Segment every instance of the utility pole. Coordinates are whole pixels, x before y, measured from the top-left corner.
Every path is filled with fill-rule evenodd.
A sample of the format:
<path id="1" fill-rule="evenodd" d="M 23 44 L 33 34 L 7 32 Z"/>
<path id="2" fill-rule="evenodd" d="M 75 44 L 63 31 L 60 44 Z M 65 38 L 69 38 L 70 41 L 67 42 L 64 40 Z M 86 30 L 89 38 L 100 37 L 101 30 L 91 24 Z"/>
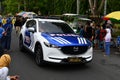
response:
<path id="1" fill-rule="evenodd" d="M 77 14 L 79 14 L 79 13 L 80 5 L 79 7 L 80 3 L 80 0 L 77 0 Z"/>
<path id="2" fill-rule="evenodd" d="M 104 17 L 106 15 L 107 9 L 107 0 L 105 0 L 104 7 Z"/>

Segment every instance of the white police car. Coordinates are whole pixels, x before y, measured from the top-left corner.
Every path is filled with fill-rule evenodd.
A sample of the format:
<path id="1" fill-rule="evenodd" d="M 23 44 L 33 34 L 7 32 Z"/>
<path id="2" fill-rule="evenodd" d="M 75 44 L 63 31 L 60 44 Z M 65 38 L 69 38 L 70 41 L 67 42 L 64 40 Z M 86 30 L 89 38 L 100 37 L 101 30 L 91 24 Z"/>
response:
<path id="1" fill-rule="evenodd" d="M 35 56 L 35 60 L 38 65 L 40 65 L 44 63 L 45 62 L 62 63 L 86 63 L 91 61 L 93 57 L 93 49 L 91 45 L 90 41 L 89 41 L 84 38 L 79 36 L 80 35 L 75 34 L 71 27 L 65 22 L 61 20 L 53 19 L 48 19 L 34 18 L 32 19 L 28 19 L 22 27 L 19 38 L 19 47 L 21 51 L 23 51 L 27 48 L 28 50 L 32 51 Z"/>

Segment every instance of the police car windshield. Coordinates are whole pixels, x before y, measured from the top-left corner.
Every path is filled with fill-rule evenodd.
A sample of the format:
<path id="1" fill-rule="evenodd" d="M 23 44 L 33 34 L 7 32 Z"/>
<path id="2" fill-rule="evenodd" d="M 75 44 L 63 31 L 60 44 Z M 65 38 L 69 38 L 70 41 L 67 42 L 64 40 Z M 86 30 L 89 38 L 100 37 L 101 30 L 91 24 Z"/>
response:
<path id="1" fill-rule="evenodd" d="M 41 32 L 54 33 L 67 34 L 76 34 L 74 32 L 70 27 L 70 26 L 65 23 L 55 22 L 39 21 L 39 31 Z"/>

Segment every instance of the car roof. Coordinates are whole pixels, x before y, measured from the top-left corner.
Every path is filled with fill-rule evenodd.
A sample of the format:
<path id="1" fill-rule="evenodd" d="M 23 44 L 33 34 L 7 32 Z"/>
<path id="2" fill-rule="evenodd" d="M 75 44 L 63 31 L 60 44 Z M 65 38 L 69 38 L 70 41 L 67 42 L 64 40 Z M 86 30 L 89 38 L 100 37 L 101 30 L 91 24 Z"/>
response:
<path id="1" fill-rule="evenodd" d="M 42 21 L 53 22 L 64 22 L 66 21 L 54 19 L 39 19 L 37 20 Z"/>
<path id="2" fill-rule="evenodd" d="M 66 22 L 60 19 L 49 19 L 45 18 L 47 19 L 37 18 L 31 18 L 27 20 L 35 20 L 42 21 L 53 22 L 57 22 L 66 23 Z"/>
<path id="3" fill-rule="evenodd" d="M 43 21 L 52 22 L 56 22 L 67 23 L 65 21 L 60 19 L 60 17 L 56 16 L 36 16 L 32 18 L 27 19 L 30 20 L 34 20 Z"/>

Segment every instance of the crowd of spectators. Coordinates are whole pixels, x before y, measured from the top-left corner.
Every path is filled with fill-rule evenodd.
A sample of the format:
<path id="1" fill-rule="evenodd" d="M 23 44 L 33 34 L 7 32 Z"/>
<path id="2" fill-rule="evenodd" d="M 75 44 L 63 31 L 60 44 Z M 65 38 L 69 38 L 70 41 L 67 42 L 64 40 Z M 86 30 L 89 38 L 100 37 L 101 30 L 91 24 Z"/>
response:
<path id="1" fill-rule="evenodd" d="M 18 34 L 19 36 L 19 33 L 23 24 L 25 23 L 26 19 L 20 16 L 10 17 L 12 16 L 8 16 L 2 17 L 1 15 L 0 20 L 0 54 L 1 54 L 5 52 L 10 52 L 11 50 L 10 45 L 11 47 L 11 37 L 12 35 L 11 34 L 14 27 L 15 30 L 17 35 Z"/>
<path id="2" fill-rule="evenodd" d="M 106 21 L 102 24 L 97 24 L 94 22 L 88 22 L 84 25 L 86 26 L 82 26 L 80 27 L 80 31 L 79 35 L 86 38 L 92 42 L 94 49 L 102 49 L 100 50 L 105 51 L 105 52 L 108 56 L 110 53 L 110 49 L 112 37 L 111 35 L 112 33 L 112 26 L 113 28 L 111 21 L 109 20 L 107 21 Z"/>
<path id="3" fill-rule="evenodd" d="M 13 17 L 8 16 L 4 17 L 1 16 L 0 19 L 0 80 L 19 80 L 18 76 L 17 75 L 13 76 L 9 76 L 9 69 L 11 61 L 11 57 L 10 54 L 6 54 L 6 53 L 10 53 L 11 49 L 11 40 L 12 32 L 15 22 L 15 18 Z"/>

